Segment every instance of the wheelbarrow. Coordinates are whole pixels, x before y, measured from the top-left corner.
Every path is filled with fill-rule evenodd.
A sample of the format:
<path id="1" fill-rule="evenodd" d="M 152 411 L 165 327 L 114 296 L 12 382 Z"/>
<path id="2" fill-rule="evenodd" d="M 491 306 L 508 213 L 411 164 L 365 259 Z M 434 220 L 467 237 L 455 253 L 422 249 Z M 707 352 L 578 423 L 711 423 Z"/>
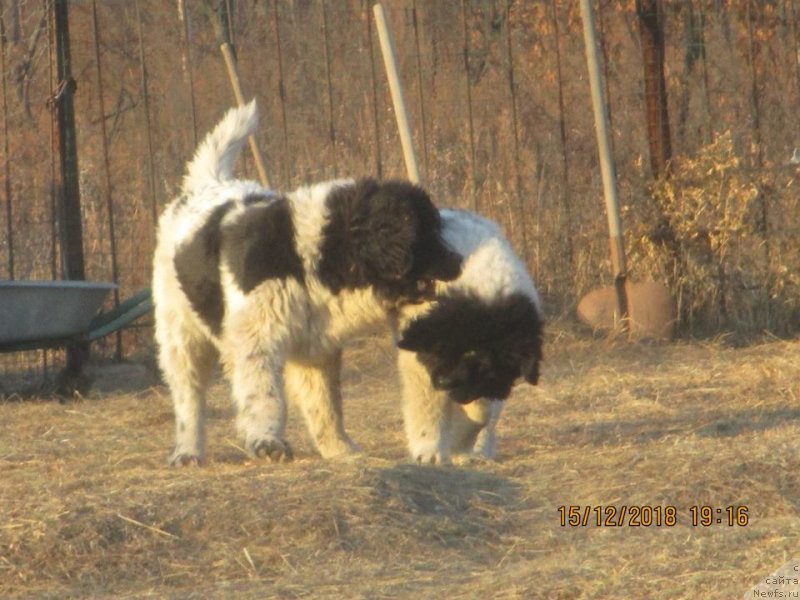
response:
<path id="1" fill-rule="evenodd" d="M 0 353 L 16 352 L 55 348 L 86 344 L 115 332 L 131 323 L 153 308 L 150 289 L 144 289 L 107 312 L 98 312 L 107 296 L 117 286 L 107 283 L 79 281 L 0 281 Z M 83 375 L 66 369 L 59 376 L 58 392 L 69 396 Z"/>
<path id="2" fill-rule="evenodd" d="M 0 352 L 13 352 L 60 347 L 73 343 L 96 340 L 128 325 L 152 309 L 151 290 L 144 289 L 107 312 L 98 312 L 106 296 L 117 286 L 108 283 L 77 281 L 0 281 Z"/>

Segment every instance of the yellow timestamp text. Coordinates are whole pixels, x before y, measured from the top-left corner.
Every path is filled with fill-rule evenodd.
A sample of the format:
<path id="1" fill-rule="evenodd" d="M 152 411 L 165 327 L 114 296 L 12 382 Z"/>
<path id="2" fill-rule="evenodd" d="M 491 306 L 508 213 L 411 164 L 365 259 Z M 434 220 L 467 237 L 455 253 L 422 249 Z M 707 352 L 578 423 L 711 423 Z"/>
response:
<path id="1" fill-rule="evenodd" d="M 680 524 L 686 524 L 695 527 L 725 526 L 732 527 L 746 527 L 749 523 L 749 508 L 745 505 L 732 505 L 721 507 L 706 505 L 694 505 L 683 511 L 672 505 L 560 505 L 557 510 L 561 527 L 673 527 Z"/>

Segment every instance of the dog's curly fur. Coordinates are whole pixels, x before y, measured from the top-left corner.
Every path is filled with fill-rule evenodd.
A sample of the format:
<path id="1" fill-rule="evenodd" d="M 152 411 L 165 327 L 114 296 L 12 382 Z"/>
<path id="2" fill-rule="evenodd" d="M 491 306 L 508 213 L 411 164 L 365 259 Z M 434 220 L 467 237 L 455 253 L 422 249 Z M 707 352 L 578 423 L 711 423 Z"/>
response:
<path id="1" fill-rule="evenodd" d="M 153 276 L 156 329 L 160 365 L 173 396 L 176 420 L 176 444 L 169 461 L 175 465 L 202 463 L 205 451 L 205 390 L 219 358 L 230 381 L 237 410 L 237 428 L 250 455 L 278 460 L 291 458 L 291 449 L 285 438 L 286 396 L 295 400 L 304 413 L 313 440 L 324 457 L 353 452 L 356 448 L 343 429 L 339 380 L 341 349 L 346 338 L 395 321 L 397 309 L 406 301 L 420 301 L 433 287 L 433 280 L 452 280 L 460 274 L 461 256 L 448 248 L 441 235 L 441 217 L 423 190 L 408 183 L 340 180 L 305 187 L 283 195 L 254 183 L 232 179 L 233 162 L 257 122 L 255 102 L 230 111 L 201 144 L 187 170 L 181 196 L 171 203 L 160 218 Z"/>
<path id="2" fill-rule="evenodd" d="M 437 283 L 437 300 L 405 308 L 401 317 L 398 361 L 403 387 L 403 410 L 410 453 L 419 462 L 448 463 L 452 454 L 469 454 L 491 459 L 496 453 L 496 425 L 502 409 L 502 401 L 508 397 L 515 381 L 520 378 L 532 384 L 537 384 L 542 353 L 542 316 L 539 295 L 527 271 L 496 224 L 473 213 L 442 209 L 443 234 L 447 243 L 463 256 L 462 274 L 454 281 Z"/>

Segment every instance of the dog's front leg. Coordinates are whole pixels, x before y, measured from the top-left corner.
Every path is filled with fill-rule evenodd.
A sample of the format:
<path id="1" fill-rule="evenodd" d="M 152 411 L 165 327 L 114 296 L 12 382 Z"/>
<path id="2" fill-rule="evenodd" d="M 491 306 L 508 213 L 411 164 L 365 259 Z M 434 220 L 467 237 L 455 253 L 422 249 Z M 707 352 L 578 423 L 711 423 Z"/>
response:
<path id="1" fill-rule="evenodd" d="M 495 460 L 497 448 L 497 442 L 496 427 L 505 402 L 485 398 L 481 398 L 467 404 L 454 406 L 453 419 L 452 449 L 454 453 L 460 453 L 459 460 L 465 462 L 475 459 Z"/>
<path id="2" fill-rule="evenodd" d="M 474 455 L 490 460 L 495 460 L 497 451 L 497 440 L 496 427 L 501 413 L 504 406 L 504 401 L 484 399 L 480 401 L 489 403 L 489 419 L 479 433 L 472 450 Z"/>
<path id="3" fill-rule="evenodd" d="M 403 413 L 408 445 L 412 458 L 422 464 L 450 464 L 450 444 L 452 404 L 446 393 L 434 389 L 428 372 L 418 360 L 415 353 L 399 350 L 398 363 L 402 383 Z"/>
<path id="4" fill-rule="evenodd" d="M 245 449 L 251 456 L 259 458 L 269 458 L 274 462 L 291 460 L 293 456 L 289 445 L 285 438 L 285 429 L 287 416 L 282 369 L 282 361 L 272 353 L 264 351 L 248 352 L 246 348 L 240 348 L 226 362 L 237 412 L 236 423 L 238 433 L 243 440 Z"/>
<path id="5" fill-rule="evenodd" d="M 359 451 L 358 447 L 345 432 L 343 422 L 341 388 L 341 351 L 337 351 L 315 364 L 288 362 L 285 368 L 285 378 L 286 390 L 290 401 L 300 407 L 304 415 L 310 435 L 323 458 L 329 458 L 345 455 L 350 455 Z"/>

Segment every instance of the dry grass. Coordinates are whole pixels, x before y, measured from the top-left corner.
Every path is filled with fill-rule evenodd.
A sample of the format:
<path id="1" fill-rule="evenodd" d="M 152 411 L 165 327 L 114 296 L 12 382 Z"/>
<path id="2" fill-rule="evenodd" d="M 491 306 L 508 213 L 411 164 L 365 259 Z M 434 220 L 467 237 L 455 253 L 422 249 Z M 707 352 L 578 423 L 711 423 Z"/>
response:
<path id="1" fill-rule="evenodd" d="M 734 598 L 793 556 L 800 541 L 800 403 L 800 343 L 779 341 L 738 349 L 721 344 L 632 345 L 584 340 L 563 331 L 551 335 L 543 385 L 537 390 L 521 388 L 510 401 L 501 424 L 501 460 L 496 464 L 449 468 L 419 467 L 407 463 L 389 346 L 382 340 L 356 346 L 348 360 L 346 413 L 350 431 L 362 443 L 367 457 L 351 462 L 322 461 L 314 454 L 294 413 L 291 435 L 299 459 L 279 466 L 250 462 L 236 446 L 225 389 L 220 386 L 211 407 L 210 464 L 202 470 L 170 470 L 164 465 L 172 433 L 170 401 L 164 387 L 149 387 L 152 375 L 140 368 L 101 370 L 93 396 L 63 405 L 35 399 L 0 403 L 0 597 L 92 598 L 297 598 Z M 679 521 L 675 527 L 560 527 L 559 505 L 675 505 Z M 697 504 L 749 506 L 750 522 L 746 527 L 691 527 L 688 507 Z"/>

